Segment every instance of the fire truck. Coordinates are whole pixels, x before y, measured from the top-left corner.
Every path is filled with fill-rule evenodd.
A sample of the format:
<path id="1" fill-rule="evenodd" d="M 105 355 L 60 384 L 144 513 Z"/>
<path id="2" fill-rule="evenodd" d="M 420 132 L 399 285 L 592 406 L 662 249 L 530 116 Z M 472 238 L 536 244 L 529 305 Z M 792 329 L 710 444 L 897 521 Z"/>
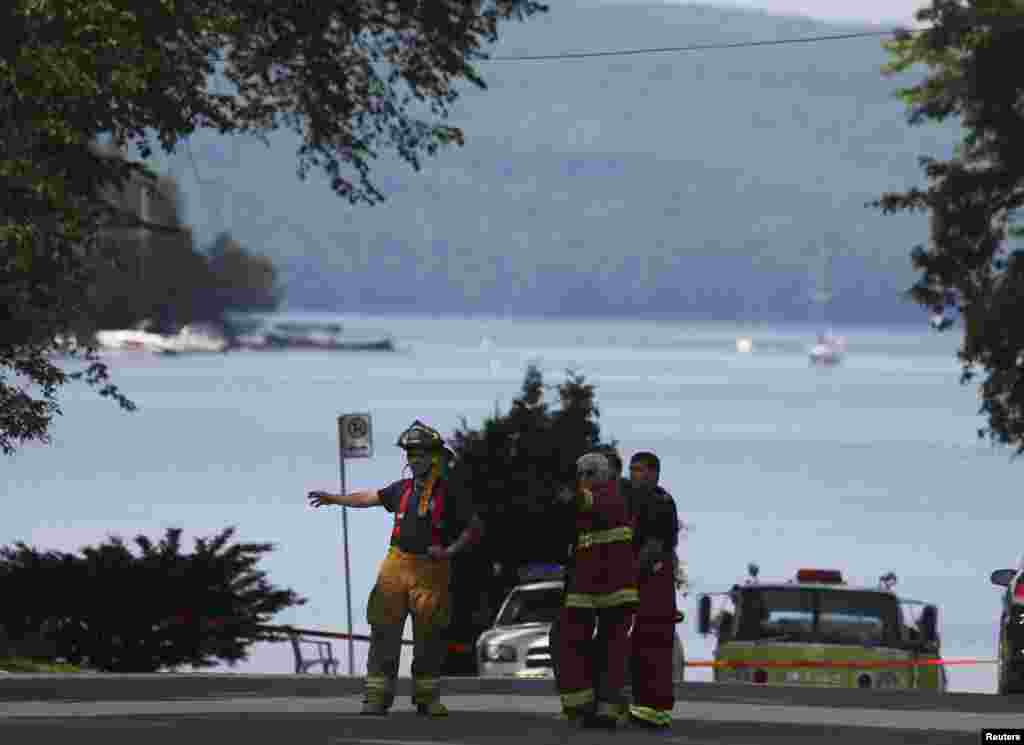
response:
<path id="1" fill-rule="evenodd" d="M 893 589 L 897 577 L 891 572 L 881 577 L 876 586 L 849 586 L 838 569 L 800 569 L 793 578 L 777 582 L 760 582 L 757 564 L 749 564 L 747 580 L 726 592 L 703 594 L 698 599 L 698 632 L 716 635 L 714 678 L 715 682 L 872 689 L 913 689 L 945 693 L 948 678 L 941 661 L 937 606 L 898 596 Z"/>

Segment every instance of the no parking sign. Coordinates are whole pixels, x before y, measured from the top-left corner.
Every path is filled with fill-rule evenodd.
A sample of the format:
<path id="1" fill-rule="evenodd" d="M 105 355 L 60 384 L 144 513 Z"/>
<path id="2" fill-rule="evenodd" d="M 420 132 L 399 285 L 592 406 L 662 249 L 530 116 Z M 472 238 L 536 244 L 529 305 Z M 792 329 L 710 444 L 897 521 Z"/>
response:
<path id="1" fill-rule="evenodd" d="M 341 494 L 346 494 L 345 460 L 353 458 L 368 458 L 372 456 L 372 440 L 371 417 L 369 413 L 356 413 L 338 416 L 338 423 L 340 454 L 340 472 Z M 342 508 L 342 524 L 344 551 L 346 598 L 348 617 L 349 675 L 354 675 L 354 654 L 352 616 L 347 508 Z"/>
<path id="2" fill-rule="evenodd" d="M 372 438 L 371 417 L 369 413 L 340 415 L 338 419 L 340 449 L 341 459 L 360 458 L 367 458 L 372 456 Z"/>

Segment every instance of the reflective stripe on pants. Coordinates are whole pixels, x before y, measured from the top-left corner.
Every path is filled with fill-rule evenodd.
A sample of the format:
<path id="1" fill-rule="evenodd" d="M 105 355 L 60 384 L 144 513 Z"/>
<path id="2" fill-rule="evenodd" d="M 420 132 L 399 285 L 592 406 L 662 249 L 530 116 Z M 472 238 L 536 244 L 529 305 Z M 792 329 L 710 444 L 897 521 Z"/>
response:
<path id="1" fill-rule="evenodd" d="M 427 704 L 439 700 L 440 696 L 440 678 L 414 678 L 413 693 L 413 702 L 416 704 Z"/>
<path id="2" fill-rule="evenodd" d="M 395 688 L 395 679 L 380 675 L 374 675 L 368 674 L 366 679 L 364 697 L 364 703 L 381 706 L 389 708 L 393 703 Z"/>
<path id="3" fill-rule="evenodd" d="M 585 688 L 561 693 L 561 701 L 564 713 L 573 714 L 580 710 L 585 709 L 593 704 L 595 700 L 595 692 L 593 688 Z"/>

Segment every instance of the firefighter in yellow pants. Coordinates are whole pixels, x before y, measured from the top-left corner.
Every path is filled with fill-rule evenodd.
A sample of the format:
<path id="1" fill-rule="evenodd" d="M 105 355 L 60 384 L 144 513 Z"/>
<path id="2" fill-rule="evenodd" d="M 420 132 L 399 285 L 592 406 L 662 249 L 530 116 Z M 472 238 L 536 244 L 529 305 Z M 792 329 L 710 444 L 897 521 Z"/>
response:
<path id="1" fill-rule="evenodd" d="M 450 616 L 449 578 L 451 557 L 479 541 L 484 527 L 466 498 L 448 492 L 447 468 L 454 456 L 437 431 L 417 420 L 399 438 L 397 445 L 405 450 L 413 478 L 399 480 L 380 490 L 366 490 L 340 496 L 317 491 L 309 492 L 310 503 L 317 507 L 330 504 L 354 507 L 383 506 L 395 515 L 391 543 L 368 602 L 367 618 L 371 631 L 363 715 L 386 715 L 394 702 L 403 630 L 407 616 L 412 613 L 414 640 L 412 671 L 414 684 L 413 701 L 419 714 L 435 717 L 445 716 L 449 712 L 440 701 L 440 674 L 445 652 L 444 635 Z"/>
<path id="2" fill-rule="evenodd" d="M 439 678 L 444 652 L 444 633 L 449 621 L 449 584 L 450 562 L 403 551 L 391 546 L 381 566 L 377 581 L 368 601 L 367 619 L 372 629 L 369 656 L 367 665 L 366 698 L 367 711 L 390 708 L 394 698 L 394 683 L 398 673 L 402 636 L 407 616 L 412 613 L 414 645 L 412 673 L 414 682 L 414 701 L 418 707 L 430 706 L 439 700 Z M 434 715 L 444 715 L 438 703 Z"/>

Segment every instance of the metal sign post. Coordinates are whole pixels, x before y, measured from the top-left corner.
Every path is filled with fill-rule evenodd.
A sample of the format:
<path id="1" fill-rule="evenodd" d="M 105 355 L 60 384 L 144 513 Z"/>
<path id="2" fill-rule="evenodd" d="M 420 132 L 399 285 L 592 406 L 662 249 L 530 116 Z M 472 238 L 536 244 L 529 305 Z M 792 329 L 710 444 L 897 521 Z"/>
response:
<path id="1" fill-rule="evenodd" d="M 341 494 L 346 494 L 345 462 L 346 458 L 366 458 L 372 456 L 372 441 L 371 418 L 369 413 L 339 415 L 338 420 L 340 455 L 340 482 Z M 354 677 L 354 650 L 349 553 L 347 507 L 342 507 L 342 523 L 348 631 L 349 674 Z"/>

